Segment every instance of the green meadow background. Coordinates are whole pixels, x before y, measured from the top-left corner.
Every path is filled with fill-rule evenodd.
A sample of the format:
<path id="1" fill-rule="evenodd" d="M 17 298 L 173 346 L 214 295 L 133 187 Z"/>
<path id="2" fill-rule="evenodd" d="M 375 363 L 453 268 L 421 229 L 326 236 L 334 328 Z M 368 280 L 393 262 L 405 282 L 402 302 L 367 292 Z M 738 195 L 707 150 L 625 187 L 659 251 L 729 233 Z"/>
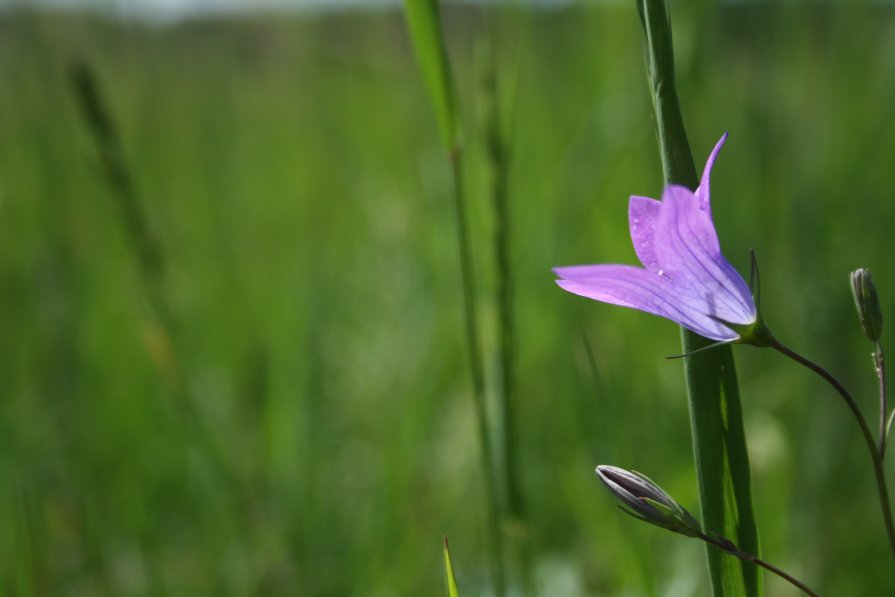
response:
<path id="1" fill-rule="evenodd" d="M 200 595 L 417 596 L 442 594 L 441 538 L 447 534 L 462 595 L 489 595 L 485 504 L 465 346 L 449 171 L 398 7 L 375 10 L 212 17 L 163 24 L 72 13 L 16 10 L 0 17 L 0 595 Z M 497 385 L 495 219 L 489 196 L 492 175 L 484 147 L 488 39 L 493 39 L 505 118 L 511 122 L 509 193 L 515 333 L 514 392 L 524 517 L 505 526 L 510 553 L 527 552 L 526 572 L 510 557 L 515 588 L 526 576 L 538 595 L 708 596 L 702 546 L 622 515 L 592 472 L 606 462 L 645 472 L 696 513 L 698 508 L 681 363 L 663 358 L 680 351 L 677 327 L 665 320 L 567 295 L 554 286 L 551 265 L 635 261 L 627 230 L 627 195 L 660 195 L 661 175 L 634 3 L 567 4 L 555 10 L 449 5 L 443 20 L 459 90 L 467 157 L 467 187 L 491 397 Z M 752 247 L 761 261 L 764 318 L 783 341 L 828 366 L 855 391 L 875 430 L 875 378 L 847 284 L 851 268 L 871 267 L 890 322 L 895 321 L 895 116 L 895 6 L 885 2 L 719 3 L 685 0 L 672 3 L 681 102 L 698 167 L 724 130 L 731 134 L 712 175 L 713 209 L 723 250 L 743 273 Z M 774 353 L 736 347 L 763 555 L 826 595 L 895 595 L 895 568 L 888 554 L 870 464 L 855 423 L 832 389 Z M 73 94 L 72 65 L 88 64 L 116 126 L 142 220 L 158 250 L 155 270 L 138 258 L 119 194 L 108 184 L 97 144 Z M 773 576 L 765 580 L 769 597 L 796 593 Z"/>

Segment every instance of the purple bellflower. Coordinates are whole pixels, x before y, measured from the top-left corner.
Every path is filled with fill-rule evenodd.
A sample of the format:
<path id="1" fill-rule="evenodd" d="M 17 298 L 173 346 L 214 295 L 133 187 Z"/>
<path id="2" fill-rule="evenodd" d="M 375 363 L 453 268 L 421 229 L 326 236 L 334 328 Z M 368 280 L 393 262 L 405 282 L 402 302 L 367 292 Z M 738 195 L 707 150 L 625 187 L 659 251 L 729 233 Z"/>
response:
<path id="1" fill-rule="evenodd" d="M 702 336 L 721 342 L 751 341 L 763 330 L 752 294 L 745 281 L 721 253 L 711 213 L 709 186 L 710 173 L 716 157 L 727 137 L 726 132 L 710 154 L 699 185 L 695 192 L 674 183 L 665 187 L 661 201 L 632 195 L 629 204 L 629 226 L 634 249 L 643 267 L 609 264 L 558 267 L 553 270 L 559 277 L 557 284 L 568 292 L 607 303 L 636 309 L 666 318 Z"/>

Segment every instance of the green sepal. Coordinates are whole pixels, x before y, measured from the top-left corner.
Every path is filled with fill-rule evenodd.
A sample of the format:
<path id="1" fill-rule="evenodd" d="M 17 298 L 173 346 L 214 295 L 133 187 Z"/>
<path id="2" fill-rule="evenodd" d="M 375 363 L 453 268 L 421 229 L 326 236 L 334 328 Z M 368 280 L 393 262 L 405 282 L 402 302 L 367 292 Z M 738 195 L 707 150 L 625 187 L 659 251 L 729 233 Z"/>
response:
<path id="1" fill-rule="evenodd" d="M 687 510 L 682 507 L 673 508 L 647 497 L 640 497 L 639 499 L 661 512 L 665 519 L 663 522 L 655 521 L 654 523 L 673 532 L 692 537 L 695 537 L 701 530 L 698 523 Z"/>

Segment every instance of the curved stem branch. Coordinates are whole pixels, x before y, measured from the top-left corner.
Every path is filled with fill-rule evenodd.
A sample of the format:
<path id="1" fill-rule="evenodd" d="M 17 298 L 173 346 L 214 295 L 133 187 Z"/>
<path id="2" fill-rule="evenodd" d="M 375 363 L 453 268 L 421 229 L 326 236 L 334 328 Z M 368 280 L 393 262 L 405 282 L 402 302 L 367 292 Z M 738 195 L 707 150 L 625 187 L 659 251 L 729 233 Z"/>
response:
<path id="1" fill-rule="evenodd" d="M 697 537 L 709 544 L 720 549 L 725 552 L 744 561 L 753 563 L 763 568 L 785 580 L 800 589 L 805 593 L 814 597 L 818 597 L 820 595 L 798 579 L 777 567 L 747 552 L 742 551 L 734 544 L 728 540 L 723 538 L 717 538 L 701 532 Z"/>
<path id="2" fill-rule="evenodd" d="M 774 349 L 818 374 L 830 384 L 840 394 L 855 417 L 870 452 L 884 521 L 890 548 L 895 558 L 895 529 L 888 495 L 888 491 L 881 458 L 877 443 L 872 434 L 865 419 L 853 397 L 840 381 L 828 371 L 814 362 L 790 349 L 775 339 L 770 345 Z"/>

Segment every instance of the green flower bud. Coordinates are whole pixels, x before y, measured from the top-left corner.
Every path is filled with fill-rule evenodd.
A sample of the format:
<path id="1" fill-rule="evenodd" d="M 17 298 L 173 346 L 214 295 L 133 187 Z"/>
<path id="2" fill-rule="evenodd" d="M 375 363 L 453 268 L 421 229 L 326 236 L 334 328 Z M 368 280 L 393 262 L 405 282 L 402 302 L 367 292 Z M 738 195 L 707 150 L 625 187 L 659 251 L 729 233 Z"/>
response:
<path id="1" fill-rule="evenodd" d="M 622 509 L 627 513 L 639 519 L 674 532 L 689 536 L 697 536 L 701 531 L 700 525 L 690 513 L 647 477 L 635 471 L 630 471 L 607 465 L 599 465 L 595 471 L 599 478 L 622 504 Z"/>
<path id="2" fill-rule="evenodd" d="M 851 273 L 850 280 L 856 306 L 865 335 L 873 342 L 879 342 L 882 333 L 883 319 L 877 293 L 869 269 L 861 268 Z"/>

